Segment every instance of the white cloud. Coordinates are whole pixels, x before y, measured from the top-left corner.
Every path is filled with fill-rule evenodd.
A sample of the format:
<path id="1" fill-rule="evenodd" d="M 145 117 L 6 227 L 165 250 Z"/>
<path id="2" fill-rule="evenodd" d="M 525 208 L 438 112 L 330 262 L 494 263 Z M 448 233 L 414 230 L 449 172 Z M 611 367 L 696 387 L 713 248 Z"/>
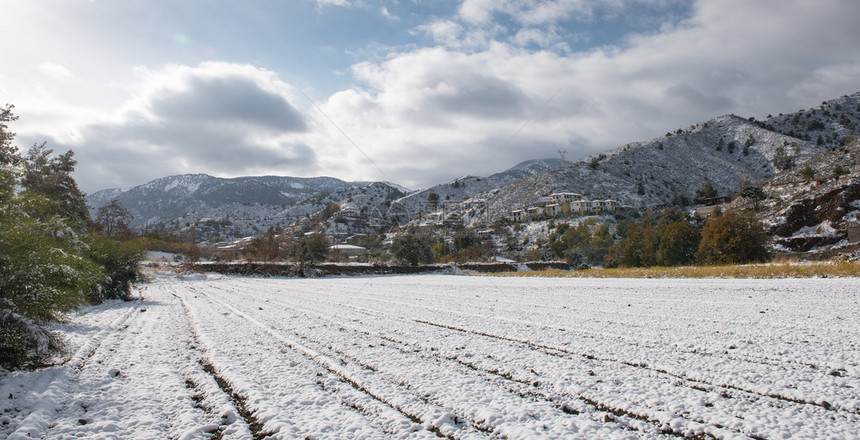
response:
<path id="1" fill-rule="evenodd" d="M 642 140 L 726 113 L 756 116 L 800 108 L 856 90 L 856 74 L 860 69 L 860 54 L 854 44 L 860 37 L 851 17 L 860 16 L 860 3 L 849 4 L 835 0 L 811 4 L 802 0 L 760 3 L 752 6 L 744 0 L 696 3 L 691 19 L 663 29 L 663 33 L 631 37 L 623 47 L 609 47 L 566 55 L 518 48 L 508 43 L 490 40 L 484 49 L 464 51 L 450 40 L 465 33 L 452 21 L 436 20 L 424 28 L 445 46 L 398 53 L 383 61 L 355 64 L 353 72 L 366 87 L 337 93 L 325 103 L 325 110 L 350 126 L 348 131 L 372 152 L 371 156 L 384 163 L 395 178 L 408 185 L 421 186 L 465 174 L 495 171 L 525 159 L 552 156 L 559 145 L 571 150 L 571 155 L 581 156 L 630 142 Z M 491 11 L 513 4 L 466 0 L 459 13 L 473 22 L 492 26 Z M 505 142 L 546 103 L 546 107 L 507 146 Z M 539 39 L 550 41 L 551 35 L 523 34 L 518 44 Z M 550 2 L 553 6 L 579 13 L 576 2 Z M 426 172 L 416 177 L 413 169 L 419 156 Z M 534 2 L 517 3 L 521 11 Z M 543 17 L 533 7 L 534 17 Z"/>
<path id="2" fill-rule="evenodd" d="M 493 173 L 526 159 L 555 156 L 556 148 L 568 149 L 570 159 L 653 136 L 725 113 L 754 116 L 793 111 L 856 90 L 860 68 L 860 29 L 853 23 L 860 14 L 860 2 L 833 0 L 697 1 L 686 20 L 669 19 L 659 31 L 629 37 L 619 44 L 574 52 L 562 45 L 576 31 L 563 22 L 564 17 L 600 20 L 607 11 L 623 11 L 629 2 L 610 0 L 595 2 L 561 1 L 466 0 L 450 17 L 438 17 L 411 31 L 429 34 L 439 47 L 382 44 L 348 54 L 358 60 L 349 71 L 354 81 L 348 88 L 317 99 L 318 108 L 305 102 L 283 78 L 293 78 L 294 72 L 274 72 L 248 64 L 206 63 L 194 67 L 149 61 L 130 83 L 127 65 L 106 65 L 104 72 L 85 69 L 99 58 L 65 58 L 43 53 L 0 72 L 0 83 L 23 117 L 16 125 L 21 143 L 49 139 L 55 149 L 74 148 L 79 158 L 79 179 L 87 190 L 136 184 L 171 173 L 204 172 L 226 176 L 253 174 L 331 175 L 352 180 L 389 179 L 416 188 L 467 174 Z M 32 72 L 46 58 L 76 72 L 61 85 Z M 348 0 L 319 1 L 318 6 L 364 6 Z M 11 80 L 28 75 L 36 78 L 13 88 Z M 69 107 L 69 102 L 84 103 L 92 108 Z M 22 57 L 35 52 L 21 50 L 15 54 Z M 364 153 L 383 171 L 378 171 Z"/>
<path id="3" fill-rule="evenodd" d="M 486 24 L 491 22 L 494 14 L 503 14 L 525 25 L 539 25 L 557 22 L 573 15 L 584 17 L 590 16 L 594 8 L 599 4 L 613 5 L 619 3 L 615 1 L 558 0 L 463 0 L 458 15 L 467 22 L 474 24 Z"/>
<path id="4" fill-rule="evenodd" d="M 46 75 L 55 79 L 65 79 L 72 78 L 74 75 L 69 69 L 62 65 L 54 63 L 44 62 L 39 64 L 38 68 L 40 72 Z"/>
<path id="5" fill-rule="evenodd" d="M 55 139 L 51 142 L 57 150 L 74 149 L 79 159 L 77 178 L 85 190 L 127 185 L 131 182 L 141 183 L 165 175 L 192 172 L 203 172 L 231 176 L 264 173 L 306 175 L 316 170 L 316 153 L 304 142 L 309 128 L 306 116 L 294 105 L 291 87 L 279 80 L 273 72 L 251 66 L 225 63 L 204 63 L 196 67 L 172 65 L 156 71 L 141 69 L 142 82 L 138 93 L 113 115 L 78 127 L 78 135 L 71 140 Z"/>
<path id="6" fill-rule="evenodd" d="M 380 11 L 381 15 L 386 18 L 390 20 L 399 20 L 399 17 L 396 16 L 390 13 L 387 7 L 383 6 Z"/>
<path id="7" fill-rule="evenodd" d="M 345 7 L 352 6 L 355 2 L 348 0 L 316 0 L 318 7 L 331 6 L 336 6 Z"/>
<path id="8" fill-rule="evenodd" d="M 460 39 L 463 32 L 463 28 L 460 24 L 450 20 L 435 20 L 431 22 L 420 26 L 417 29 L 424 32 L 429 35 L 438 43 L 448 46 L 455 46 Z"/>

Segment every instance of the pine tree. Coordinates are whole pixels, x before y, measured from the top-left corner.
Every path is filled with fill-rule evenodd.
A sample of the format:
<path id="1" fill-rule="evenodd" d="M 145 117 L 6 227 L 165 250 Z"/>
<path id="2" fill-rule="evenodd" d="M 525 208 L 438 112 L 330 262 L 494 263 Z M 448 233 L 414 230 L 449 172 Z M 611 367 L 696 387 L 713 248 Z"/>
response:
<path id="1" fill-rule="evenodd" d="M 51 157 L 53 150 L 45 148 L 46 143 L 39 145 L 34 145 L 23 160 L 24 174 L 21 183 L 22 187 L 28 191 L 39 194 L 57 203 L 57 214 L 67 219 L 74 230 L 83 231 L 89 220 L 89 214 L 84 193 L 80 191 L 75 180 L 71 175 L 77 162 L 73 158 L 74 152 L 70 150 L 58 157 Z"/>

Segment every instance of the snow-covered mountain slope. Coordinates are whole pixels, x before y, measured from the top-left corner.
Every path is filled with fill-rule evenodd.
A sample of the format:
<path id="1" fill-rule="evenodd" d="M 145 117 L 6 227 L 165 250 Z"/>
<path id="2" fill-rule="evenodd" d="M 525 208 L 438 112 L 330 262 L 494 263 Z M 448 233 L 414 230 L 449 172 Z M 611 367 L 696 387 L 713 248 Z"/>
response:
<path id="1" fill-rule="evenodd" d="M 780 173 L 762 187 L 769 198 L 761 202 L 760 215 L 769 226 L 777 249 L 786 252 L 798 252 L 839 250 L 848 246 L 846 227 L 857 224 L 860 219 L 860 141 L 855 140 L 846 145 L 829 150 L 810 160 L 800 167 Z M 740 200 L 735 203 L 745 202 Z"/>
<path id="2" fill-rule="evenodd" d="M 747 120 L 731 115 L 716 118 L 685 131 L 643 142 L 632 143 L 562 168 L 537 174 L 505 187 L 489 198 L 490 218 L 497 219 L 509 214 L 512 209 L 527 207 L 540 197 L 556 192 L 577 192 L 590 200 L 613 199 L 632 207 L 669 204 L 681 197 L 692 198 L 696 190 L 709 181 L 719 193 L 737 192 L 745 179 L 761 183 L 778 172 L 773 160 L 779 147 L 798 164 L 823 151 L 824 147 L 764 129 Z"/>
<path id="3" fill-rule="evenodd" d="M 477 199 L 488 200 L 490 221 L 507 216 L 511 210 L 529 206 L 542 196 L 561 191 L 579 193 L 590 199 L 613 199 L 633 207 L 671 204 L 685 197 L 692 199 L 696 190 L 709 180 L 719 194 L 736 193 L 745 180 L 762 183 L 774 176 L 790 162 L 798 170 L 805 161 L 825 151 L 842 145 L 860 133 L 860 92 L 828 101 L 813 109 L 769 118 L 764 122 L 727 115 L 647 141 L 631 143 L 558 169 L 542 172 L 518 181 L 495 192 L 478 195 Z"/>
<path id="4" fill-rule="evenodd" d="M 410 220 L 424 213 L 436 210 L 442 206 L 461 202 L 478 194 L 495 190 L 541 172 L 557 169 L 568 164 L 560 159 L 540 159 L 522 162 L 507 170 L 486 177 L 464 176 L 447 183 L 436 185 L 422 190 L 416 191 L 392 203 L 389 212 L 389 216 L 401 222 Z"/>
<path id="5" fill-rule="evenodd" d="M 192 174 L 165 177 L 125 190 L 112 189 L 100 191 L 88 196 L 88 203 L 93 209 L 93 215 L 99 207 L 115 199 L 119 201 L 134 217 L 132 224 L 146 227 L 168 222 L 178 218 L 186 213 L 224 206 L 242 204 L 259 204 L 286 207 L 320 192 L 332 192 L 367 184 L 358 182 L 348 182 L 328 177 L 305 178 L 272 176 L 250 177 L 243 177 L 228 179 L 215 177 L 204 174 Z"/>
<path id="6" fill-rule="evenodd" d="M 383 182 L 375 182 L 360 186 L 352 186 L 332 192 L 324 191 L 313 194 L 305 199 L 287 206 L 262 203 L 233 203 L 191 211 L 162 225 L 167 230 L 180 231 L 187 237 L 199 242 L 212 242 L 229 241 L 244 237 L 261 235 L 273 227 L 291 229 L 296 233 L 324 229 L 331 235 L 350 235 L 358 233 L 374 233 L 376 228 L 386 224 L 385 214 L 391 201 L 404 195 L 401 186 Z M 339 209 L 332 215 L 322 218 L 319 214 L 330 205 L 337 205 Z M 327 225 L 315 224 L 312 220 L 317 219 Z"/>
<path id="7" fill-rule="evenodd" d="M 788 114 L 780 114 L 774 117 L 769 117 L 764 121 L 757 122 L 761 127 L 784 134 L 830 147 L 835 147 L 844 144 L 846 136 L 856 136 L 860 122 L 860 92 L 851 95 L 847 95 L 824 102 L 817 107 Z"/>

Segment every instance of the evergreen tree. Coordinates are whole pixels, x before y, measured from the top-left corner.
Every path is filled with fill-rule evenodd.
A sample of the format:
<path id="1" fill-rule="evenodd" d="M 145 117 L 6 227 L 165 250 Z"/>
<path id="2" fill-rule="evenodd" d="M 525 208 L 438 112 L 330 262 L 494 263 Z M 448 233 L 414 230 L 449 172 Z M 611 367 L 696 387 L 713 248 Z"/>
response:
<path id="1" fill-rule="evenodd" d="M 755 207 L 757 210 L 759 201 L 764 200 L 767 196 L 761 186 L 753 184 L 748 180 L 745 179 L 742 185 L 740 192 L 740 196 L 753 200 L 755 204 Z"/>
<path id="2" fill-rule="evenodd" d="M 320 262 L 325 260 L 328 256 L 330 246 L 329 241 L 324 234 L 319 233 L 315 233 L 310 235 L 303 237 L 295 243 L 290 249 L 290 256 L 301 263 L 303 265 L 309 262 Z"/>
<path id="3" fill-rule="evenodd" d="M 60 349 L 62 344 L 44 327 L 47 322 L 57 319 L 86 300 L 97 302 L 110 297 L 128 297 L 132 283 L 141 280 L 137 265 L 142 258 L 142 251 L 130 245 L 94 235 L 83 235 L 88 216 L 83 197 L 71 175 L 75 164 L 71 152 L 51 159 L 51 151 L 36 145 L 24 159 L 12 143 L 14 136 L 6 123 L 18 119 L 11 111 L 12 106 L 7 105 L 0 113 L 0 365 L 9 368 L 32 362 Z M 23 164 L 23 177 L 17 167 Z"/>
<path id="4" fill-rule="evenodd" d="M 24 172 L 21 182 L 22 187 L 28 191 L 39 194 L 55 202 L 57 207 L 57 214 L 67 219 L 72 227 L 81 232 L 88 222 L 89 216 L 85 196 L 79 189 L 75 180 L 71 175 L 77 162 L 73 158 L 74 152 L 70 150 L 58 157 L 51 157 L 53 151 L 45 147 L 45 142 L 40 145 L 34 145 L 23 160 Z"/>
<path id="5" fill-rule="evenodd" d="M 16 165 L 20 160 L 17 147 L 11 145 L 16 133 L 9 131 L 7 123 L 19 119 L 12 111 L 15 106 L 7 104 L 5 107 L 0 107 L 0 166 Z"/>
<path id="6" fill-rule="evenodd" d="M 394 238 L 391 248 L 391 252 L 396 259 L 401 262 L 413 266 L 423 263 L 432 263 L 434 260 L 433 250 L 427 238 L 416 229 L 410 227 L 410 229 Z"/>
<path id="7" fill-rule="evenodd" d="M 717 192 L 710 181 L 706 181 L 704 185 L 695 191 L 695 196 L 694 201 L 697 203 L 703 203 L 707 199 L 712 198 L 717 196 Z"/>
<path id="8" fill-rule="evenodd" d="M 775 153 L 773 159 L 773 164 L 778 170 L 783 171 L 793 168 L 795 164 L 794 160 L 795 159 L 788 154 L 783 146 L 776 147 Z"/>

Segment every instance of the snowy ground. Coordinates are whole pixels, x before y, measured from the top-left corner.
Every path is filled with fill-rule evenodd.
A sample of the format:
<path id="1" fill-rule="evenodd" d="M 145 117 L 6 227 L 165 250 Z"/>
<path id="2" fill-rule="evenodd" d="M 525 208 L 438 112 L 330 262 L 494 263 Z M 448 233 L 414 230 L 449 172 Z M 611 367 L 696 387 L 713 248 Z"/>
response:
<path id="1" fill-rule="evenodd" d="M 207 438 L 445 438 L 458 439 L 501 438 L 858 438 L 860 426 L 860 282 L 856 279 L 758 280 L 612 280 L 422 276 L 301 279 L 214 277 L 184 280 L 166 277 L 141 288 L 143 301 L 107 304 L 82 311 L 62 327 L 73 353 L 63 366 L 32 372 L 0 373 L 0 438 L 184 439 Z"/>

